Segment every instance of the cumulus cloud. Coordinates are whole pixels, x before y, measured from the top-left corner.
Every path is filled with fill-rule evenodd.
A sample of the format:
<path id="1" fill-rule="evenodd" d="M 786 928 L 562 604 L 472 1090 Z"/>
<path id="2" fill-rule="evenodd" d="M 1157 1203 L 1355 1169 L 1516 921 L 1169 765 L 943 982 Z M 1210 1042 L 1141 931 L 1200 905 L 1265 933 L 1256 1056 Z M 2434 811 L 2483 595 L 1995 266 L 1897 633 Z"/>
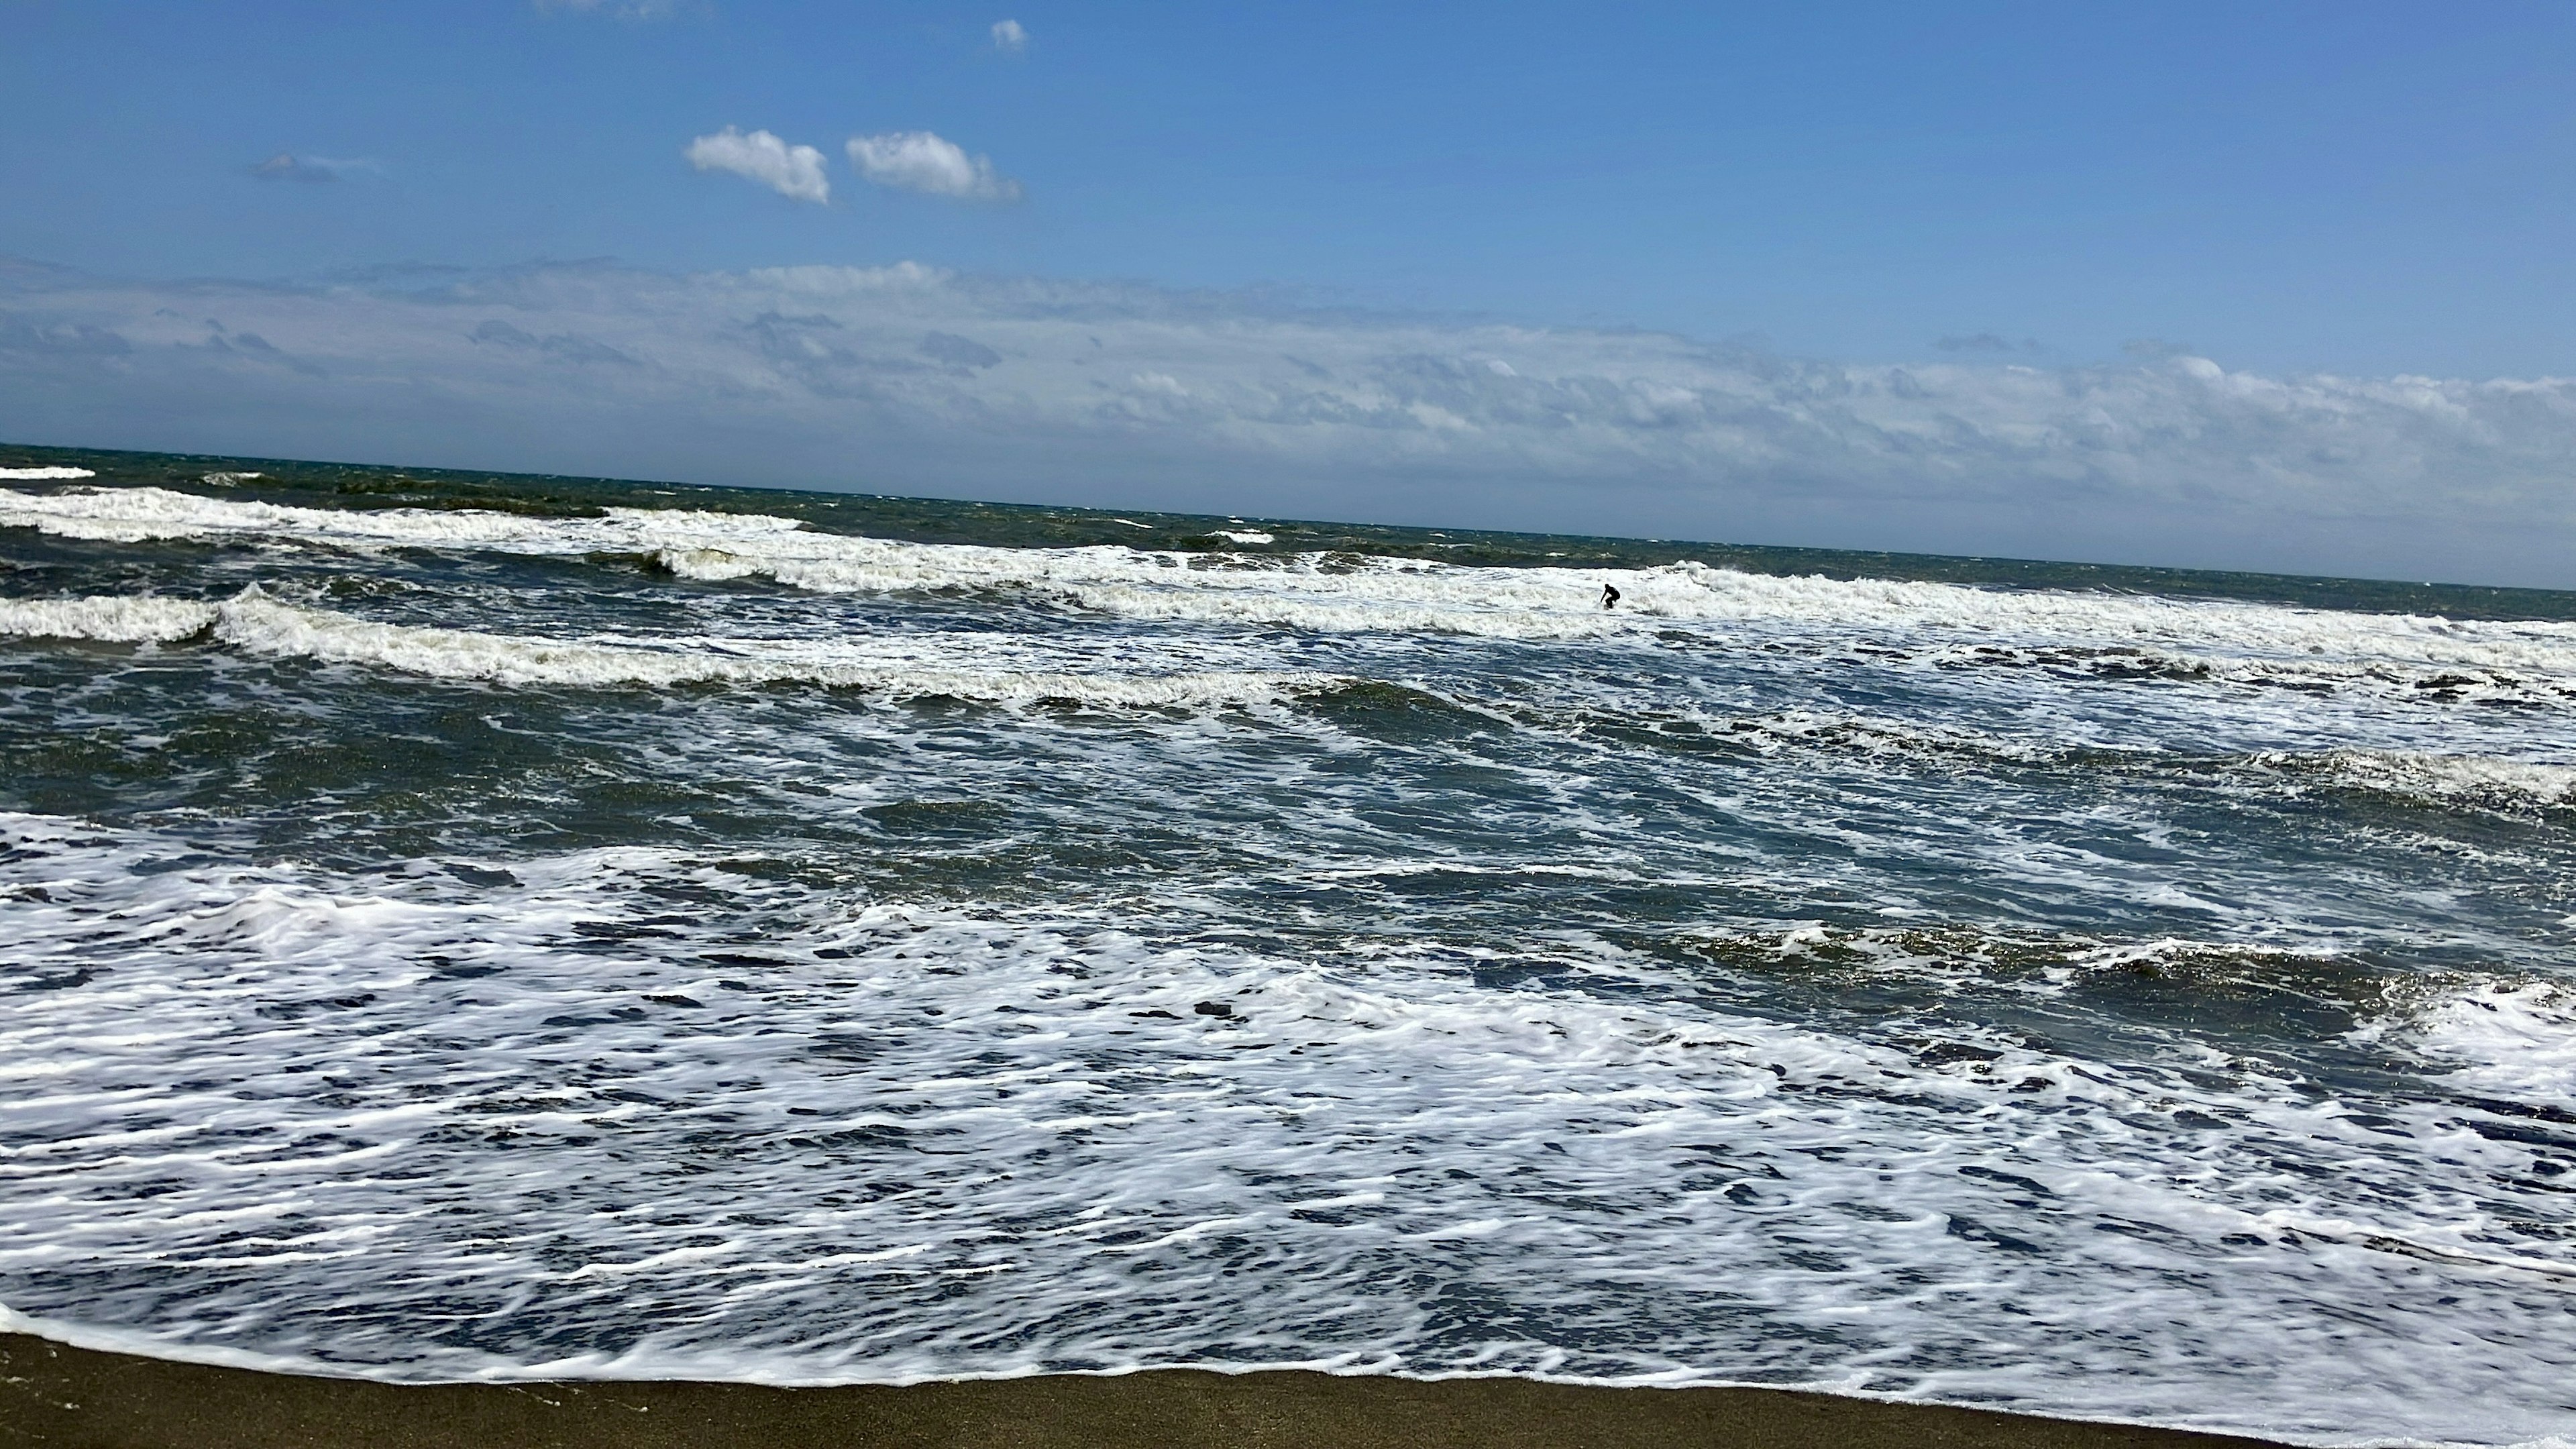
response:
<path id="1" fill-rule="evenodd" d="M 730 125 L 720 132 L 695 138 L 683 154 L 697 170 L 727 170 L 768 186 L 791 199 L 820 203 L 828 203 L 829 191 L 825 157 L 816 147 L 789 144 L 763 129 L 745 135 Z"/>
<path id="2" fill-rule="evenodd" d="M 852 165 L 865 179 L 880 185 L 962 200 L 1017 201 L 1024 192 L 1020 182 L 999 175 L 985 155 L 970 156 L 956 144 L 926 130 L 850 138 L 846 147 Z"/>
<path id="3" fill-rule="evenodd" d="M 2043 368 L 1978 357 L 1907 366 L 1807 360 L 1654 332 L 1553 328 L 1285 306 L 1272 296 L 960 275 L 910 264 L 668 276 L 591 264 L 312 286 L 111 283 L 53 269 L 0 269 L 0 437 L 34 441 L 956 495 L 1222 512 L 2576 586 L 2576 380 L 2255 375 L 2185 351 L 2105 365 Z"/>
<path id="4" fill-rule="evenodd" d="M 1004 19 L 993 24 L 991 28 L 992 42 L 996 49 L 1012 54 L 1025 53 L 1029 38 L 1027 30 L 1016 19 Z"/>

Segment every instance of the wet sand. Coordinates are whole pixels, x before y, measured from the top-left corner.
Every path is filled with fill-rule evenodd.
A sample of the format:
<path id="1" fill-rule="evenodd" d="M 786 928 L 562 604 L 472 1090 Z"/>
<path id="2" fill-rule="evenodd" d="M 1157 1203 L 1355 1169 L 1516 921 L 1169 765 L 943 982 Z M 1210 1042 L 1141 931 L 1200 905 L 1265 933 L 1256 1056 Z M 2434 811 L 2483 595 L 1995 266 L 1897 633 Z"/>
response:
<path id="1" fill-rule="evenodd" d="M 401 1386 L 200 1366 L 78 1349 L 27 1336 L 0 1335 L 0 1444 L 72 1449 L 818 1449 L 881 1446 L 992 1446 L 996 1449 L 1097 1449 L 1101 1446 L 1376 1449 L 1667 1449 L 1745 1446 L 1786 1449 L 1923 1449 L 1927 1446 L 2002 1446 L 2014 1449 L 2212 1449 L 2263 1441 L 1773 1390 L 1594 1388 L 1501 1379 L 1424 1382 L 1286 1371 L 1228 1375 L 1191 1371 L 810 1389 L 671 1382 Z"/>

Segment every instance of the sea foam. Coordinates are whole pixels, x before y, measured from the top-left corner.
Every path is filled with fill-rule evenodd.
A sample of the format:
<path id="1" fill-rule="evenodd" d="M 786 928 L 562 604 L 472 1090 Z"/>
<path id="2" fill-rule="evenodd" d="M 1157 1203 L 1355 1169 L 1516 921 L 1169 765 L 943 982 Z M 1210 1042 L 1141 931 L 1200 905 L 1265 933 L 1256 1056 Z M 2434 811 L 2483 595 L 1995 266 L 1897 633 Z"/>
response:
<path id="1" fill-rule="evenodd" d="M 1796 1385 L 2342 1442 L 2526 1440 L 2568 1425 L 2571 1120 L 2569 628 L 2068 591 L 1783 578 L 1703 568 L 1487 570 L 1388 557 L 911 544 L 720 512 L 353 511 L 39 484 L 0 490 L 0 522 L 68 541 L 26 548 L 1 612 L 8 803 L 59 812 L 0 817 L 0 1204 L 0 1323 L 107 1347 L 384 1378 L 683 1377 L 814 1383 L 1183 1366 Z M 1184 708 L 867 708 L 926 694 Z"/>
<path id="2" fill-rule="evenodd" d="M 1437 950 L 1320 961 L 1022 911 L 838 901 L 744 864 L 634 847 L 346 874 L 186 863 L 186 842 L 27 815 L 0 817 L 0 879 L 22 903 L 0 969 L 21 992 L 0 1036 L 18 1104 L 0 1174 L 18 1208 L 0 1254 L 23 1326 L 77 1320 L 175 1357 L 224 1350 L 394 1380 L 685 1377 L 819 1384 L 1182 1364 L 1438 1374 L 1503 1371 L 1621 1383 L 1763 1382 L 1981 1402 L 2344 1442 L 2395 1434 L 2502 1443 L 2548 1429 L 2570 1343 L 2552 1239 L 2510 1220 L 2541 1147 L 2466 1130 L 2459 1107 L 2324 1098 L 2259 1061 L 2206 1058 L 2182 1068 L 2071 1059 L 1974 1026 L 1872 1039 L 1701 1006 L 1648 962 L 1599 956 L 1549 986 L 1498 987 Z"/>
<path id="3" fill-rule="evenodd" d="M 174 641 L 202 633 L 216 622 L 218 607 L 193 601 L 143 596 L 130 597 L 92 596 L 62 599 L 0 599 L 0 635 L 68 638 L 130 643 Z"/>
<path id="4" fill-rule="evenodd" d="M 374 666 L 443 679 L 485 681 L 501 685 L 603 688 L 800 684 L 857 690 L 893 699 L 943 697 L 992 703 L 1064 702 L 1109 707 L 1216 707 L 1254 703 L 1344 686 L 1349 681 L 1319 673 L 1291 671 L 1072 672 L 978 667 L 966 656 L 998 648 L 996 642 L 970 635 L 952 640 L 945 659 L 919 639 L 903 641 L 904 658 L 887 658 L 888 648 L 755 639 L 677 640 L 649 644 L 555 639 L 378 622 L 278 601 L 255 586 L 218 605 L 147 597 L 0 601 L 0 635 L 78 638 L 118 642 L 169 642 L 211 631 L 223 643 L 260 656 Z"/>
<path id="5" fill-rule="evenodd" d="M 1117 547 L 1025 548 L 916 543 L 825 533 L 784 517 L 689 510 L 611 509 L 604 518 L 547 519 L 473 510 L 347 510 L 292 507 L 143 487 L 0 493 L 0 523 L 102 541 L 255 537 L 344 546 L 488 550 L 563 556 L 641 554 L 682 577 L 713 581 L 761 578 L 813 591 L 875 593 L 1005 589 L 1122 619 L 1342 631 L 1445 633 L 1534 641 L 1649 634 L 1664 628 L 1805 630 L 1912 641 L 1970 665 L 1991 649 L 1999 662 L 2111 667 L 2176 677 L 2211 666 L 2324 684 L 2369 682 L 2382 665 L 2415 672 L 2383 683 L 2422 689 L 2444 669 L 2484 671 L 2456 687 L 2514 689 L 2536 675 L 2559 687 L 2576 678 L 2576 623 L 2463 621 L 2234 602 L 1881 580 L 1764 576 L 1688 562 L 1643 569 L 1492 568 L 1336 555 L 1205 555 Z M 1599 607 L 1605 581 L 1623 593 L 1616 611 Z"/>

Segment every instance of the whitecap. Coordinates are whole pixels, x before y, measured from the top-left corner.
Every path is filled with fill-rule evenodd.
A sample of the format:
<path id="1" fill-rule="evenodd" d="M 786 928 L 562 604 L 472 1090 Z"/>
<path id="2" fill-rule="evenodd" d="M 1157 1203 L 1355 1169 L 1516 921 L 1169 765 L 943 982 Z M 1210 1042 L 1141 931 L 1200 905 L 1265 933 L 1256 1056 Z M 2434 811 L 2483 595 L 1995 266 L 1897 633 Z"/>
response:
<path id="1" fill-rule="evenodd" d="M 0 635 L 67 638 L 129 643 L 176 641 L 201 633 L 215 622 L 218 607 L 200 602 L 145 596 L 90 596 L 60 599 L 0 599 Z"/>
<path id="2" fill-rule="evenodd" d="M 2512 759 L 2402 751 L 2350 749 L 2310 754 L 2268 751 L 2253 756 L 2254 763 L 2270 771 L 2323 779 L 2335 784 L 2433 800 L 2515 807 L 2576 805 L 2576 766 Z"/>
<path id="3" fill-rule="evenodd" d="M 2564 689 L 2576 676 L 2576 623 L 2465 621 L 2227 601 L 1744 573 L 1693 562 L 1634 569 L 1502 568 L 1317 553 L 1242 559 L 1111 546 L 1028 548 L 916 543 L 819 532 L 794 519 L 760 514 L 616 508 L 597 518 L 537 518 L 475 510 L 334 510 L 228 500 L 149 487 L 0 495 L 0 524 L 106 541 L 254 536 L 354 547 L 477 549 L 561 556 L 643 554 L 681 577 L 709 580 L 769 579 L 799 589 L 850 594 L 1009 589 L 1117 618 L 1338 632 L 1443 633 L 1538 641 L 1690 630 L 1720 636 L 1891 640 L 1938 664 L 2014 663 L 2331 688 L 2351 685 L 2455 699 Z M 1598 607 L 1605 581 L 1623 594 L 1618 610 Z"/>
<path id="4" fill-rule="evenodd" d="M 2372 1036 L 2394 1032 L 2439 1065 L 2450 1067 L 2439 1079 L 2460 1090 L 2552 1109 L 2562 1117 L 2576 1105 L 2576 993 L 2563 984 L 2478 982 L 2447 995 L 2410 1015 L 2366 1029 Z"/>
<path id="5" fill-rule="evenodd" d="M 941 697 L 1000 704 L 1059 702 L 1115 708 L 1217 708 L 1260 703 L 1344 686 L 1346 678 L 1306 671 L 1182 670 L 1159 673 L 979 667 L 975 660 L 1007 646 L 986 636 L 871 642 L 740 639 L 673 639 L 645 643 L 616 639 L 563 639 L 388 623 L 282 602 L 255 586 L 217 605 L 143 596 L 0 602 L 0 634 L 137 642 L 178 640 L 212 629 L 216 640 L 254 655 L 381 667 L 443 679 L 482 681 L 513 687 L 666 688 L 696 684 L 802 684 L 857 690 L 892 700 Z"/>

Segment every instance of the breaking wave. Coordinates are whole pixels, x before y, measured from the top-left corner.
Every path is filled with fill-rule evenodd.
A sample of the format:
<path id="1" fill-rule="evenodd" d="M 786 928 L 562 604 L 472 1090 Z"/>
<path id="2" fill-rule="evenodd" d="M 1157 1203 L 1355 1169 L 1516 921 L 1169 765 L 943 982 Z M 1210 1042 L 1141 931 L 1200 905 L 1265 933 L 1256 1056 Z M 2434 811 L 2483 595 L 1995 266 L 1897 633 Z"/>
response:
<path id="1" fill-rule="evenodd" d="M 126 642 L 171 642 L 209 632 L 220 642 L 259 656 L 382 667 L 437 678 L 522 686 L 663 688 L 695 684 L 806 684 L 863 691 L 892 699 L 943 697 L 990 703 L 1063 702 L 1098 706 L 1207 708 L 1251 704 L 1345 686 L 1348 679 L 1296 671 L 1081 672 L 980 668 L 965 660 L 924 659 L 921 640 L 906 640 L 907 659 L 867 658 L 865 646 L 754 639 L 670 640 L 651 644 L 549 638 L 383 623 L 277 601 L 255 587 L 217 605 L 151 598 L 90 597 L 62 600 L 0 601 L 0 634 Z M 965 636 L 955 652 L 969 654 L 994 647 L 976 636 Z"/>
<path id="2" fill-rule="evenodd" d="M 2373 1035 L 2393 1034 L 2449 1069 L 2441 1079 L 2448 1085 L 2522 1110 L 2515 1112 L 2576 1127 L 2576 1046 L 2576 993 L 2562 983 L 2476 983 L 2408 1017 L 2376 1025 Z"/>
<path id="3" fill-rule="evenodd" d="M 1008 590 L 1123 619 L 1292 628 L 1325 632 L 1385 631 L 1553 641 L 1711 627 L 1732 636 L 1815 632 L 1893 640 L 1939 665 L 2031 664 L 2141 677 L 2218 677 L 2330 687 L 2374 683 L 2461 698 L 2537 689 L 2556 698 L 2576 679 L 2576 624 L 2369 614 L 2241 602 L 1745 573 L 1689 562 L 1643 569 L 1494 568 L 1340 554 L 1204 555 L 1105 546 L 1042 548 L 916 543 L 818 532 L 789 517 L 620 507 L 599 518 L 538 518 L 482 510 L 348 510 L 300 508 L 142 487 L 0 494 L 0 523 L 92 540 L 270 538 L 349 547 L 466 549 L 577 557 L 596 553 L 648 557 L 678 576 L 707 582 L 759 578 L 811 591 L 865 593 Z M 1616 612 L 1599 607 L 1602 583 L 1615 583 L 1624 597 Z"/>
<path id="4" fill-rule="evenodd" d="M 0 599 L 0 635 L 81 639 L 124 643 L 169 642 L 200 634 L 213 625 L 219 612 L 216 606 L 194 601 L 143 596 L 135 597 L 92 596 L 79 598 L 26 600 Z"/>
<path id="5" fill-rule="evenodd" d="M 2299 607 L 2160 594 L 2155 574 L 1991 566 L 2023 587 L 1785 577 L 1700 566 L 1486 568 L 1435 536 L 1386 529 L 1386 556 L 1306 551 L 1290 527 L 1161 515 L 1151 527 L 911 500 L 817 504 L 316 468 L 257 484 L 192 457 L 118 470 L 173 487 L 0 486 L 0 812 L 0 865 L 1 1327 L 378 1378 L 652 1376 L 814 1382 L 1188 1365 L 1665 1382 L 1758 1381 L 2330 1440 L 2509 1441 L 2567 1428 L 2576 1232 L 2576 937 L 2576 626 L 2361 613 L 2389 592 L 2312 580 Z M 957 541 L 917 544 L 692 507 L 734 503 Z M 1004 546 L 1111 534 L 1175 548 Z M 295 508 L 261 498 L 472 507 Z"/>
<path id="6" fill-rule="evenodd" d="M 2576 766 L 2505 759 L 2391 751 L 2339 750 L 2315 754 L 2263 752 L 2251 758 L 2263 769 L 2323 780 L 2336 785 L 2448 803 L 2467 803 L 2507 809 L 2576 806 Z"/>

